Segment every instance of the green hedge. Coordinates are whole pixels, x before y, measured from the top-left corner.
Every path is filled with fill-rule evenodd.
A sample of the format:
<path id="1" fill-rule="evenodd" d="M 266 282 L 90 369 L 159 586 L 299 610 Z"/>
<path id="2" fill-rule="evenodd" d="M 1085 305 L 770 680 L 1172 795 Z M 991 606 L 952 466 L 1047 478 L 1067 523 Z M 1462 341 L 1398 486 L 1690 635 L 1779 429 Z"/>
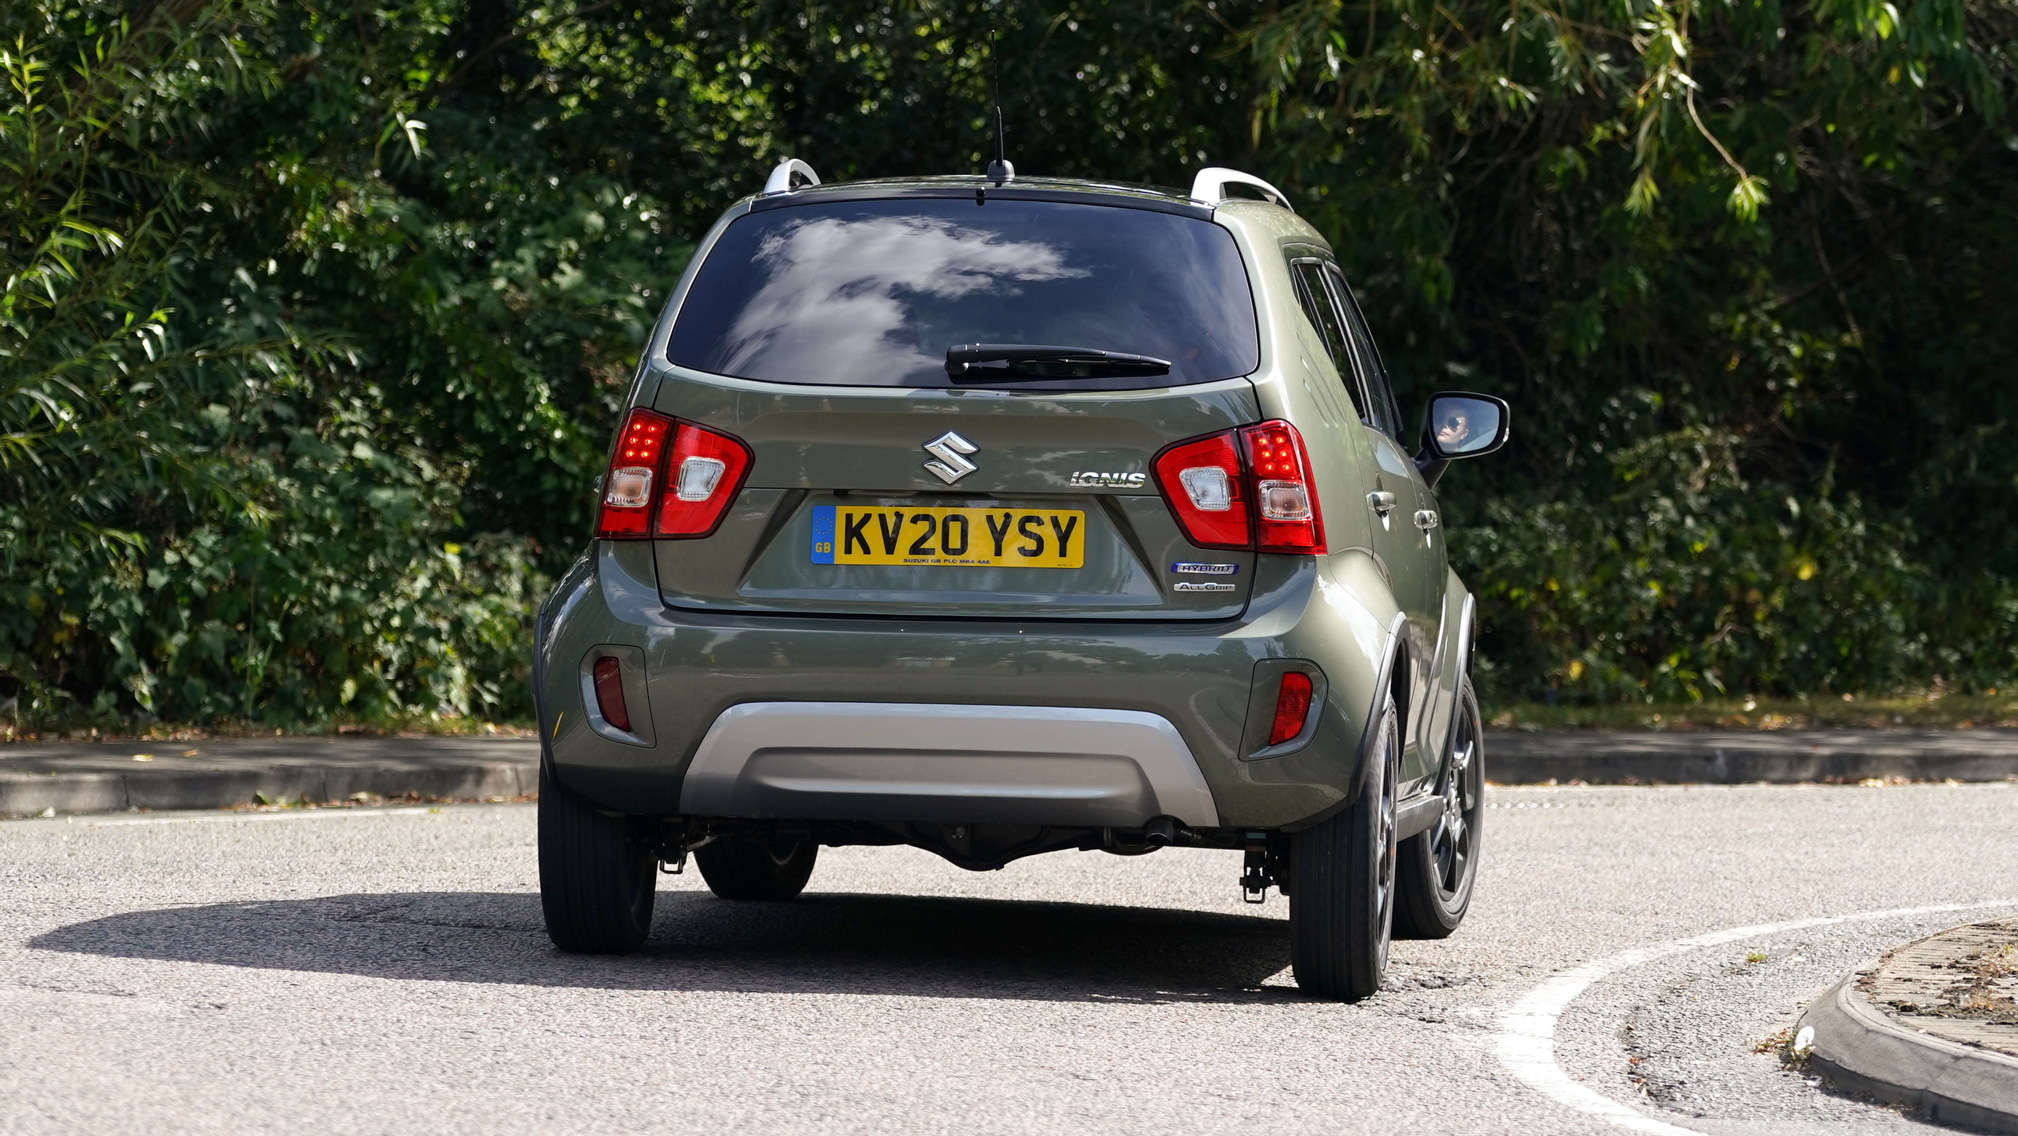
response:
<path id="1" fill-rule="evenodd" d="M 1281 184 L 1339 248 L 1410 404 L 1439 387 L 1488 390 L 1514 402 L 1516 443 L 1500 457 L 1456 466 L 1441 488 L 1456 565 L 1481 597 L 1489 698 L 1610 702 L 2010 683 L 2018 667 L 2017 380 L 2018 152 L 2012 82 L 2018 15 L 1991 0 L 1757 2 L 1302 0 L 780 3 L 538 5 L 427 0 L 331 10 L 262 0 L 159 0 L 128 15 L 106 0 L 29 0 L 0 10 L 7 87 L 0 137 L 0 717 L 22 726 L 145 719 L 293 724 L 424 715 L 523 717 L 530 611 L 586 540 L 588 493 L 645 332 L 700 232 L 786 153 L 836 178 L 979 169 L 997 72 L 1018 170 L 1184 184 L 1202 163 L 1249 167 Z"/>

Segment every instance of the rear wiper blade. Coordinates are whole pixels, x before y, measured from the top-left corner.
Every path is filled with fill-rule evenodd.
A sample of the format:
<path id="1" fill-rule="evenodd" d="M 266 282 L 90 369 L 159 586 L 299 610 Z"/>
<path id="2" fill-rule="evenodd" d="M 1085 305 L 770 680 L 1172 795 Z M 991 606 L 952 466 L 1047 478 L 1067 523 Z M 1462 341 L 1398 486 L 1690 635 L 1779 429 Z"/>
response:
<path id="1" fill-rule="evenodd" d="M 945 367 L 949 377 L 970 382 L 1015 379 L 1042 380 L 1056 378 L 1169 374 L 1172 362 L 1140 354 L 1058 345 L 977 343 L 952 345 L 946 351 Z"/>

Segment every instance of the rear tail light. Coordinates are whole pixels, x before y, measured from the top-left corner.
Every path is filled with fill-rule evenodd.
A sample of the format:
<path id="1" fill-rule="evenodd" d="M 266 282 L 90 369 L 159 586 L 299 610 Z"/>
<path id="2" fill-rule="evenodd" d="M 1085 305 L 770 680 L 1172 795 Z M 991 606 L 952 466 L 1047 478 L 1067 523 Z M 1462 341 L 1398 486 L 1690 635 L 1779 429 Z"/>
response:
<path id="1" fill-rule="evenodd" d="M 1326 552 L 1319 506 L 1311 480 L 1309 459 L 1298 432 L 1287 422 L 1276 420 L 1175 444 L 1158 455 L 1153 464 L 1159 488 L 1192 544 L 1202 547 L 1313 554 Z"/>
<path id="2" fill-rule="evenodd" d="M 619 659 L 605 656 L 595 662 L 593 668 L 593 682 L 598 708 L 603 719 L 610 725 L 624 732 L 630 732 L 631 726 L 624 694 Z"/>
<path id="3" fill-rule="evenodd" d="M 1160 490 L 1173 508 L 1192 543 L 1201 547 L 1251 548 L 1251 533 L 1247 504 L 1242 495 L 1242 468 L 1233 431 L 1172 445 L 1157 456 L 1153 465 Z"/>
<path id="4" fill-rule="evenodd" d="M 1321 520 L 1309 474 L 1310 464 L 1299 434 L 1288 422 L 1270 421 L 1240 430 L 1250 470 L 1256 484 L 1253 496 L 1257 502 L 1258 524 L 1255 548 L 1264 552 L 1321 553 L 1325 551 Z"/>
<path id="5" fill-rule="evenodd" d="M 667 464 L 672 473 L 669 491 L 663 493 L 654 532 L 656 536 L 671 538 L 698 537 L 712 533 L 741 486 L 751 464 L 751 454 L 740 440 L 682 421 L 671 446 Z"/>
<path id="6" fill-rule="evenodd" d="M 1282 675 L 1268 744 L 1275 745 L 1292 740 L 1301 733 L 1307 719 L 1312 699 L 1313 685 L 1310 676 L 1297 672 L 1289 672 Z"/>
<path id="7" fill-rule="evenodd" d="M 631 410 L 610 461 L 596 535 L 605 539 L 685 538 L 707 536 L 715 530 L 728 506 L 739 491 L 752 460 L 744 443 L 730 436 L 646 410 Z"/>
<path id="8" fill-rule="evenodd" d="M 659 477 L 665 443 L 673 425 L 672 419 L 644 410 L 633 410 L 627 418 L 611 458 L 604 484 L 604 496 L 600 510 L 597 535 L 602 538 L 633 539 L 647 536 L 650 520 L 650 506 Z"/>

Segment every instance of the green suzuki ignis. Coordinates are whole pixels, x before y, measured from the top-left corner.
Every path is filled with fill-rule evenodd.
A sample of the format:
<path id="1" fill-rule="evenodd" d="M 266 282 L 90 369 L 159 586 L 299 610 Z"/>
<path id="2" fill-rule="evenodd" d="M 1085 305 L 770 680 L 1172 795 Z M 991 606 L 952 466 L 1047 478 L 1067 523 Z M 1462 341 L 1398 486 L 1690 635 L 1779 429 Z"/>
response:
<path id="1" fill-rule="evenodd" d="M 543 751 L 538 847 L 546 927 L 563 951 L 630 952 L 648 938 L 657 874 L 694 860 L 713 893 L 727 900 L 790 900 L 807 884 L 820 846 L 912 844 L 974 871 L 1057 850 L 1133 855 L 1170 847 L 1242 852 L 1245 897 L 1287 896 L 1297 983 L 1321 997 L 1362 999 L 1379 989 L 1392 936 L 1448 936 L 1467 912 L 1479 861 L 1484 788 L 1479 713 L 1469 681 L 1474 603 L 1448 566 L 1434 485 L 1450 460 L 1491 453 L 1507 439 L 1507 405 L 1484 394 L 1436 394 L 1415 427 L 1397 409 L 1377 348 L 1328 245 L 1273 185 L 1228 169 L 1204 169 L 1189 190 L 991 175 L 821 184 L 805 162 L 788 160 L 704 238 L 647 342 L 600 484 L 594 542 L 541 608 L 534 673 Z"/>

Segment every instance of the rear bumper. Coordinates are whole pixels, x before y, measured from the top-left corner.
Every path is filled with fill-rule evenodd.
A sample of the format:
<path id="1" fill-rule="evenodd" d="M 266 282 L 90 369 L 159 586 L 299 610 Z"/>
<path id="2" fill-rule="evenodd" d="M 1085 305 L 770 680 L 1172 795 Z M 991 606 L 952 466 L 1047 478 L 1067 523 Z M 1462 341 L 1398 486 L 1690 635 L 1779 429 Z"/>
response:
<path id="1" fill-rule="evenodd" d="M 1219 823 L 1213 798 L 1193 755 L 1171 723 L 1156 714 L 1110 709 L 946 704 L 815 702 L 741 703 L 723 712 L 705 734 L 683 777 L 681 807 L 691 814 L 736 818 L 961 823 L 1002 822 L 1046 826 L 1137 828 L 1166 814 L 1191 826 L 1210 827 Z"/>
<path id="2" fill-rule="evenodd" d="M 648 546 L 605 542 L 568 574 L 543 609 L 536 631 L 535 694 L 555 774 L 604 808 L 638 814 L 959 823 L 999 820 L 1035 825 L 1132 827 L 1166 814 L 1194 827 L 1296 827 L 1343 806 L 1355 789 L 1364 722 L 1391 615 L 1362 608 L 1349 587 L 1319 586 L 1319 569 L 1309 558 L 1262 557 L 1250 606 L 1241 620 L 1191 623 L 911 620 L 702 613 L 666 607 L 658 592 Z M 1292 752 L 1249 761 L 1266 744 L 1267 714 L 1257 715 L 1257 679 L 1274 682 L 1286 659 L 1314 662 L 1327 681 L 1307 743 Z M 588 671 L 605 656 L 621 661 L 632 730 L 618 731 L 598 714 Z"/>

